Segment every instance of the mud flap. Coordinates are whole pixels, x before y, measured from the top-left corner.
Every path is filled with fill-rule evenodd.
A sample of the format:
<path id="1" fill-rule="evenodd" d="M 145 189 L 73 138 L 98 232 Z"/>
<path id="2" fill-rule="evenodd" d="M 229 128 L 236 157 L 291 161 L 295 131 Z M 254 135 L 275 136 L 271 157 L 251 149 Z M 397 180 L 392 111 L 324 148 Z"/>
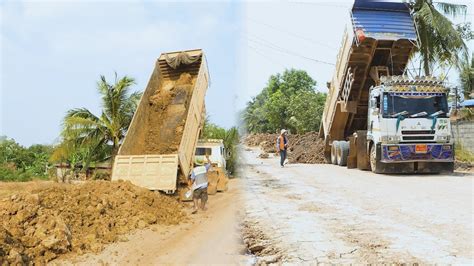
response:
<path id="1" fill-rule="evenodd" d="M 326 162 L 326 163 L 331 164 L 332 164 L 331 159 L 331 145 L 329 143 L 329 137 L 327 137 L 326 136 L 325 141 L 324 155 Z"/>
<path id="2" fill-rule="evenodd" d="M 356 143 L 357 161 L 356 159 L 357 168 L 361 170 L 369 170 L 370 166 L 369 153 L 367 149 L 367 131 L 363 130 L 359 130 L 356 134 Z M 379 150 L 378 148 L 377 151 Z"/>
<path id="3" fill-rule="evenodd" d="M 224 171 L 219 171 L 219 176 L 217 184 L 217 191 L 219 192 L 223 192 L 228 190 L 228 185 L 229 179 Z"/>
<path id="4" fill-rule="evenodd" d="M 219 177 L 219 173 L 218 170 L 212 170 L 207 173 L 208 181 L 208 195 L 213 195 L 217 193 L 217 185 Z"/>
<path id="5" fill-rule="evenodd" d="M 454 162 L 418 162 L 417 165 L 418 163 L 417 169 L 415 169 L 417 173 L 453 173 L 454 171 Z"/>

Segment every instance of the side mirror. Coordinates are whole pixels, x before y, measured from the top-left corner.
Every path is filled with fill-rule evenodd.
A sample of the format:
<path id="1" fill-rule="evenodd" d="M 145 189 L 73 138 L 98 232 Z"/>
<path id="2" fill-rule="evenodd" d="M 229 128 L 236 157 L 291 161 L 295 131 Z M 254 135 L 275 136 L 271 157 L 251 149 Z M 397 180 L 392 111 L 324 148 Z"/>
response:
<path id="1" fill-rule="evenodd" d="M 377 103 L 376 99 L 375 98 L 371 98 L 370 101 L 370 107 L 375 108 Z"/>

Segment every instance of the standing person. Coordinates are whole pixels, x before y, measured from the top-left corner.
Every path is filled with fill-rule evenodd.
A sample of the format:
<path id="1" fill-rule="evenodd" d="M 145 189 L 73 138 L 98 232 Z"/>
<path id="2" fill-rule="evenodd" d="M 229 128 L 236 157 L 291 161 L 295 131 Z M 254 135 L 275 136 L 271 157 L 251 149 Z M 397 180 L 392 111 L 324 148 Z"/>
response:
<path id="1" fill-rule="evenodd" d="M 287 134 L 287 130 L 283 129 L 282 128 L 280 136 L 277 139 L 276 144 L 277 150 L 280 155 L 280 163 L 281 167 L 284 167 L 284 163 L 286 159 L 287 155 L 288 141 Z"/>
<path id="2" fill-rule="evenodd" d="M 201 210 L 205 211 L 207 207 L 205 207 L 208 197 L 207 190 L 208 184 L 208 180 L 207 173 L 211 167 L 211 162 L 208 155 L 206 154 L 207 164 L 194 167 L 189 178 L 190 183 L 192 183 L 193 197 L 194 207 L 193 214 L 197 213 L 199 208 L 199 200 L 201 200 L 201 204 L 200 206 Z"/>

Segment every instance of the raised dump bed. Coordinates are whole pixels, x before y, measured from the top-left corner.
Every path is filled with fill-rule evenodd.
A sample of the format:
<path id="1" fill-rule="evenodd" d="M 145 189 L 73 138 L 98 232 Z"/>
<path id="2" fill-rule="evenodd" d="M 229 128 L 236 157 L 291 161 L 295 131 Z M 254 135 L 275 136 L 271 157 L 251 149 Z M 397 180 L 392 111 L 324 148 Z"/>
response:
<path id="1" fill-rule="evenodd" d="M 165 53 L 161 54 L 142 97 L 126 136 L 115 159 L 112 176 L 112 180 L 128 180 L 137 185 L 153 190 L 161 190 L 173 193 L 176 189 L 178 176 L 187 177 L 192 169 L 196 145 L 200 131 L 203 117 L 205 93 L 208 87 L 209 76 L 205 57 L 202 50 L 189 50 L 189 51 Z"/>
<path id="2" fill-rule="evenodd" d="M 325 153 L 328 160 L 329 158 L 332 140 L 344 140 L 358 130 L 366 130 L 367 126 L 369 91 L 371 87 L 376 85 L 376 80 L 381 76 L 402 75 L 416 46 L 417 36 L 414 22 L 407 5 L 401 1 L 385 1 L 355 0 L 351 13 L 351 22 L 344 35 L 342 43 L 337 59 L 334 76 L 331 81 L 323 115 L 320 136 L 326 138 Z"/>

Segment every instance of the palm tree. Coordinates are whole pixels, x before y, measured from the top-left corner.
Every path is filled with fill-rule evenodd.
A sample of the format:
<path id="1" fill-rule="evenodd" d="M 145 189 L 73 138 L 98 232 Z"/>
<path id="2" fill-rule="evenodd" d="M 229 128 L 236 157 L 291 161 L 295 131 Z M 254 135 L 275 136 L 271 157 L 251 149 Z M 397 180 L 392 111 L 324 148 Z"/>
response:
<path id="1" fill-rule="evenodd" d="M 461 63 L 460 77 L 461 85 L 465 97 L 470 98 L 474 98 L 474 54 L 472 54 L 470 59 L 468 58 Z"/>
<path id="2" fill-rule="evenodd" d="M 456 17 L 461 14 L 466 14 L 467 7 L 464 5 L 453 4 L 441 2 L 434 2 L 431 0 L 410 0 L 409 5 L 413 13 L 419 36 L 421 61 L 425 75 L 429 76 L 431 73 L 431 66 L 436 62 L 459 66 L 460 61 L 467 56 L 467 47 L 459 31 L 457 31 L 453 24 L 445 15 Z"/>
<path id="3" fill-rule="evenodd" d="M 75 161 L 80 160 L 84 165 L 88 165 L 91 161 L 103 160 L 109 157 L 117 154 L 118 148 L 126 133 L 133 117 L 142 93 L 138 92 L 130 93 L 130 87 L 135 83 L 134 79 L 126 76 L 119 78 L 115 72 L 115 77 L 114 84 L 109 84 L 104 76 L 101 76 L 99 82 L 97 83 L 98 91 L 102 99 L 102 111 L 100 116 L 96 116 L 92 112 L 85 108 L 77 108 L 69 110 L 63 120 L 63 128 L 61 134 L 63 140 L 54 156 L 71 159 Z"/>

